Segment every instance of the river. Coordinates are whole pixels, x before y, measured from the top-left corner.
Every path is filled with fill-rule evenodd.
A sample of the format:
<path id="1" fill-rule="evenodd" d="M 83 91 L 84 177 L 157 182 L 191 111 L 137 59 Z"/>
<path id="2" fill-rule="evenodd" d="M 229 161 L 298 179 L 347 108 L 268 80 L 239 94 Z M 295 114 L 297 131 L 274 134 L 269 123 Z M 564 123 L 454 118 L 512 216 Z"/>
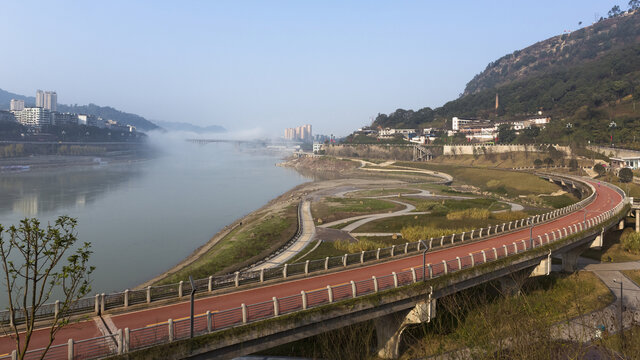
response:
<path id="1" fill-rule="evenodd" d="M 19 173 L 0 173 L 0 223 L 6 227 L 25 217 L 38 217 L 44 225 L 62 214 L 78 218 L 78 239 L 92 243 L 91 264 L 97 266 L 93 276 L 92 293 L 119 291 L 133 287 L 169 269 L 206 242 L 223 227 L 297 185 L 309 180 L 292 170 L 275 166 L 280 157 L 253 150 L 247 150 L 233 144 L 213 143 L 202 145 L 174 141 L 166 144 L 164 154 L 154 159 L 128 164 L 110 164 L 91 167 L 73 167 L 54 170 L 36 170 Z"/>

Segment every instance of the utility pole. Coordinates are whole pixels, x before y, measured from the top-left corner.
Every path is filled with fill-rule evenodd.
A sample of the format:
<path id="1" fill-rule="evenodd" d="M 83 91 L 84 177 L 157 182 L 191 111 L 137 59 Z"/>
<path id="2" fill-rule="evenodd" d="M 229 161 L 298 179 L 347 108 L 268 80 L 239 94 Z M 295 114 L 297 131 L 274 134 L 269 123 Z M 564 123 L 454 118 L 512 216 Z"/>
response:
<path id="1" fill-rule="evenodd" d="M 620 321 L 620 330 L 621 348 L 625 349 L 624 348 L 625 343 L 624 339 L 623 314 L 623 282 L 622 280 L 618 281 L 617 279 L 613 279 L 614 284 L 615 283 L 619 283 L 620 285 L 620 303 L 619 307 L 620 307 L 619 315 Z"/>
<path id="2" fill-rule="evenodd" d="M 193 280 L 191 275 L 190 274 L 189 279 L 191 287 L 190 298 L 190 338 L 193 338 L 194 334 L 194 296 L 196 291 L 196 287 Z"/>

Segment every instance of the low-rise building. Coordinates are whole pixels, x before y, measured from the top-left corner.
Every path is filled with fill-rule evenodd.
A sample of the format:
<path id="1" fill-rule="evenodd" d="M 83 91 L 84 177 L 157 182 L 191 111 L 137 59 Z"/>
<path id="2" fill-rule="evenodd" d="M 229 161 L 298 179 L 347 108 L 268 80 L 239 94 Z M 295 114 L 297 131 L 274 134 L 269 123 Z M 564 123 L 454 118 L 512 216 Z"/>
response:
<path id="1" fill-rule="evenodd" d="M 614 169 L 619 169 L 627 167 L 627 168 L 634 169 L 639 169 L 640 167 L 640 156 L 635 156 L 637 157 L 628 157 L 610 158 L 611 162 L 611 168 Z"/>
<path id="2" fill-rule="evenodd" d="M 19 122 L 24 125 L 33 128 L 37 130 L 41 130 L 43 126 L 50 125 L 51 123 L 51 114 L 49 110 L 43 108 L 37 107 L 27 107 L 20 111 L 13 111 L 14 115 Z"/>

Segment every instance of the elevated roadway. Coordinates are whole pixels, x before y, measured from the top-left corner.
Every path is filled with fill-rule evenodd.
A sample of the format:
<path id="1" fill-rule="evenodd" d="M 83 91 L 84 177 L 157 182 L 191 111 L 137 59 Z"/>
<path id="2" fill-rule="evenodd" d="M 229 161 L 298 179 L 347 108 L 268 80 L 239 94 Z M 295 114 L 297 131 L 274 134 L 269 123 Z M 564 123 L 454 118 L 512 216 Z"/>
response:
<path id="1" fill-rule="evenodd" d="M 247 287 L 195 300 L 195 314 L 200 315 L 207 313 L 222 314 L 228 309 L 244 308 L 248 304 L 266 304 L 266 308 L 273 307 L 274 297 L 283 298 L 291 295 L 294 302 L 302 292 L 315 293 L 330 286 L 337 288 L 345 285 L 370 281 L 372 277 L 387 278 L 394 273 L 406 273 L 409 269 L 422 269 L 422 255 L 413 255 L 335 272 L 288 279 L 282 281 L 262 284 L 256 287 Z M 581 209 L 533 227 L 500 234 L 494 237 L 428 252 L 428 262 L 434 266 L 428 270 L 435 272 L 437 264 L 445 264 L 457 261 L 457 266 L 461 269 L 480 261 L 480 254 L 491 257 L 492 252 L 498 258 L 497 249 L 504 249 L 505 255 L 524 251 L 531 239 L 541 239 L 562 229 L 577 226 L 597 218 L 602 219 L 604 214 L 611 214 L 625 199 L 617 189 L 589 180 L 583 180 L 596 191 L 593 201 Z M 108 319 L 106 329 L 114 333 L 118 329 L 165 328 L 168 320 L 189 318 L 190 310 L 188 301 L 164 306 L 103 316 Z M 351 323 L 382 316 L 381 311 L 388 314 L 415 306 L 417 300 L 415 295 L 385 305 L 368 308 L 366 316 L 347 319 L 348 313 L 338 317 L 343 320 L 334 323 L 334 328 Z M 76 342 L 84 338 L 95 337 L 100 330 L 98 326 L 100 322 L 97 318 L 75 324 L 59 333 L 54 344 L 66 344 L 69 337 L 73 337 Z M 230 350 L 219 353 L 209 347 L 203 346 L 201 350 L 193 349 L 191 353 L 165 354 L 170 357 L 197 356 L 200 352 L 223 357 L 237 356 L 260 350 L 260 343 L 253 347 L 236 344 L 224 344 Z M 536 264 L 545 257 L 538 254 L 524 260 L 520 265 L 499 269 L 499 273 L 482 278 L 486 281 Z M 48 334 L 44 329 L 34 334 L 31 348 L 44 347 Z M 9 353 L 13 347 L 13 340 L 5 336 L 0 339 L 0 354 Z M 296 338 L 283 336 L 270 342 L 264 341 L 261 347 L 276 345 Z M 301 331 L 302 337 L 330 329 L 315 325 L 316 330 Z M 564 268 L 571 271 L 572 256 L 563 256 Z M 566 248 L 553 250 L 564 254 L 571 253 L 572 245 Z M 157 337 L 165 336 L 163 330 L 158 330 Z M 282 299 L 279 306 L 286 307 Z M 297 308 L 301 304 L 289 304 Z M 442 297 L 448 292 L 441 292 Z M 425 298 L 422 293 L 418 298 Z"/>

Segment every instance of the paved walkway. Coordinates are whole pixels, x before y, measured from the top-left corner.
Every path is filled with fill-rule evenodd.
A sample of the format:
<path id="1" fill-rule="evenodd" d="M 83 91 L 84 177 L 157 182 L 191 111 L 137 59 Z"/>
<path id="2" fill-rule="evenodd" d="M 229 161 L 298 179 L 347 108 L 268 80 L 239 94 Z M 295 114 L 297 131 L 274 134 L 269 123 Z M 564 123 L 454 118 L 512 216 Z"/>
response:
<path id="1" fill-rule="evenodd" d="M 315 235 L 315 226 L 311 212 L 311 207 L 310 209 L 311 202 L 308 200 L 304 200 L 302 204 L 302 234 L 294 243 L 277 256 L 250 269 L 251 270 L 259 270 L 274 267 L 285 263 L 304 249 L 313 239 Z"/>

